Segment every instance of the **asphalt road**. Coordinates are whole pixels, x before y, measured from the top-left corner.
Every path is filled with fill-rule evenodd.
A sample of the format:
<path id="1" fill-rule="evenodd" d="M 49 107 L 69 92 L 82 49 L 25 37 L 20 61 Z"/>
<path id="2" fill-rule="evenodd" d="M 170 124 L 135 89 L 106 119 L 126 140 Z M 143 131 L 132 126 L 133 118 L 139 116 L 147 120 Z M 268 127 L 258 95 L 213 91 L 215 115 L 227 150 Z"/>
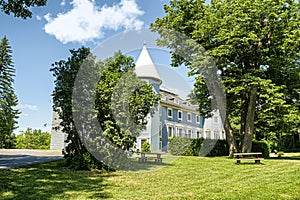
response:
<path id="1" fill-rule="evenodd" d="M 35 150 L 5 149 L 0 149 L 0 170 L 3 169 L 13 168 L 33 164 L 47 162 L 56 160 L 64 158 L 63 157 L 62 152 L 58 150 Z"/>

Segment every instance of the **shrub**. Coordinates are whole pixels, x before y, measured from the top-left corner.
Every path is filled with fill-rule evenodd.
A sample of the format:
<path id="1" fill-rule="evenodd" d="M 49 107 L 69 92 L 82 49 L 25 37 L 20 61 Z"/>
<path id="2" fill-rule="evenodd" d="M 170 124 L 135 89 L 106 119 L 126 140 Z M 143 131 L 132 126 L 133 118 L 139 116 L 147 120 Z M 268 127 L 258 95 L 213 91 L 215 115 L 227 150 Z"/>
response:
<path id="1" fill-rule="evenodd" d="M 229 154 L 229 150 L 228 143 L 226 140 L 222 140 L 206 139 L 205 141 L 204 139 L 202 146 L 200 154 L 200 156 L 207 156 L 211 157 L 218 156 L 228 156 Z"/>
<path id="2" fill-rule="evenodd" d="M 90 153 L 86 152 L 81 155 L 79 154 L 73 155 L 75 156 L 69 157 L 67 159 L 67 164 L 69 168 L 76 170 L 88 170 L 97 169 L 98 167 L 97 165 L 99 161 L 96 160 Z"/>
<path id="3" fill-rule="evenodd" d="M 204 139 L 202 138 L 195 138 L 197 139 L 192 139 L 190 146 L 189 146 L 183 155 L 188 156 L 199 156 L 200 154 L 201 145 L 202 145 Z"/>
<path id="4" fill-rule="evenodd" d="M 186 154 L 191 150 L 188 150 L 190 147 L 192 143 L 192 140 L 187 138 L 181 137 L 174 137 L 170 139 L 169 140 L 169 146 L 168 144 L 169 149 L 168 149 L 171 154 L 174 155 L 188 155 L 190 154 Z"/>
<path id="5" fill-rule="evenodd" d="M 252 152 L 262 152 L 262 156 L 265 158 L 269 158 L 270 150 L 270 146 L 268 142 L 267 141 L 263 141 L 263 140 L 261 141 L 253 141 L 252 144 Z"/>
<path id="6" fill-rule="evenodd" d="M 284 152 L 283 151 L 279 151 L 278 153 L 278 157 L 282 157 L 284 154 Z"/>
<path id="7" fill-rule="evenodd" d="M 141 151 L 144 152 L 150 152 L 151 150 L 150 151 L 150 146 L 149 141 L 148 143 L 147 141 L 143 143 L 142 146 Z"/>
<path id="8" fill-rule="evenodd" d="M 194 156 L 226 156 L 230 153 L 229 152 L 228 144 L 226 140 L 220 140 L 206 139 L 204 140 L 203 138 L 191 139 L 180 137 L 175 137 L 169 140 L 169 150 L 172 155 Z"/>

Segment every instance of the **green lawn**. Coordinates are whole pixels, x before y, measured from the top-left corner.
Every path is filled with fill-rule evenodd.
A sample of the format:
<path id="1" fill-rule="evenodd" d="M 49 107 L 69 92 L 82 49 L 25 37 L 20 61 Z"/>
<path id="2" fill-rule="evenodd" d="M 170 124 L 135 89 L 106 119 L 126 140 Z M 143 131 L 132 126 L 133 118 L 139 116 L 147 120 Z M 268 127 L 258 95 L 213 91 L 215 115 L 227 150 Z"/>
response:
<path id="1" fill-rule="evenodd" d="M 101 174 L 97 172 L 80 172 L 72 171 L 64 167 L 64 161 L 60 161 L 30 166 L 29 167 L 0 171 L 0 187 L 1 195 L 0 199 L 68 199 L 99 199 L 103 198 L 114 199 L 300 199 L 300 154 L 284 154 L 285 158 L 275 159 L 265 159 L 260 165 L 248 163 L 236 165 L 234 160 L 223 157 L 211 158 L 187 157 L 181 157 L 172 162 L 170 161 L 175 158 L 168 156 L 163 160 L 166 164 L 162 166 L 150 164 L 140 167 L 142 168 L 152 168 L 150 171 L 143 170 L 131 172 L 122 172 L 120 171 L 107 174 Z"/>

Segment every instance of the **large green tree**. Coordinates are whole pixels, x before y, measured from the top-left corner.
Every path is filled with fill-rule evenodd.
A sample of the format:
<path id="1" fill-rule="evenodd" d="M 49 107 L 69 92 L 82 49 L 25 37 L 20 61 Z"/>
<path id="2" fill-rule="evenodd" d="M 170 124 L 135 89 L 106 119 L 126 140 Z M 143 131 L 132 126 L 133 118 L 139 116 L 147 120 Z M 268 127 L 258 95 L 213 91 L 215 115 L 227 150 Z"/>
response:
<path id="1" fill-rule="evenodd" d="M 32 16 L 32 11 L 29 9 L 35 6 L 45 6 L 47 1 L 48 0 L 0 0 L 0 9 L 6 14 L 11 15 L 9 14 L 14 14 L 15 17 L 20 17 L 24 19 L 29 18 L 27 17 L 31 18 Z"/>
<path id="2" fill-rule="evenodd" d="M 240 141 L 240 150 L 244 152 L 251 151 L 252 141 L 255 131 L 255 122 L 259 127 L 270 126 L 278 127 L 284 120 L 277 119 L 296 119 L 299 114 L 299 81 L 300 11 L 300 2 L 293 0 L 280 0 L 276 1 L 270 0 L 212 0 L 210 4 L 205 4 L 205 0 L 171 0 L 169 5 L 165 5 L 166 16 L 156 20 L 151 29 L 157 31 L 161 36 L 160 44 L 167 46 L 172 50 L 172 65 L 177 66 L 183 63 L 191 69 L 191 74 L 197 75 L 195 93 L 199 100 L 201 113 L 206 114 L 211 111 L 210 100 L 216 99 L 216 104 L 221 93 L 217 89 L 213 95 L 208 92 L 209 84 L 214 85 L 214 80 L 222 79 L 226 97 L 226 112 L 222 116 L 227 139 L 230 145 L 230 153 L 238 150 L 238 144 L 234 141 L 238 137 Z M 191 56 L 195 59 L 187 60 L 185 56 L 176 54 L 180 48 L 189 52 L 180 41 L 166 30 L 172 30 L 188 37 L 187 43 L 193 41 L 205 50 L 205 54 L 201 51 L 197 52 L 193 51 Z M 206 66 L 211 64 L 212 59 L 217 67 L 215 70 Z M 299 122 L 289 123 L 295 129 Z M 206 67 L 206 74 L 199 69 Z M 202 59 L 204 54 L 210 59 Z M 190 45 L 191 49 L 195 47 Z"/>
<path id="3" fill-rule="evenodd" d="M 16 120 L 20 113 L 15 107 L 19 103 L 13 87 L 15 73 L 15 69 L 13 63 L 11 54 L 13 53 L 6 37 L 4 36 L 0 44 L 0 148 L 12 148 L 14 145 L 14 138 L 13 131 L 16 127 L 17 122 Z"/>
<path id="4" fill-rule="evenodd" d="M 95 61 L 95 57 L 91 55 L 89 49 L 83 47 L 77 50 L 71 50 L 71 57 L 64 61 L 64 60 L 54 63 L 51 70 L 56 79 L 55 82 L 55 89 L 53 94 L 54 110 L 59 113 L 62 129 L 68 136 L 67 141 L 69 144 L 65 150 L 65 154 L 69 164 L 77 168 L 104 167 L 108 165 L 111 167 L 118 167 L 117 165 L 126 163 L 111 163 L 121 161 L 118 153 L 127 151 L 134 143 L 141 130 L 146 123 L 146 116 L 153 111 L 154 107 L 158 101 L 159 96 L 154 94 L 151 86 L 142 81 L 137 79 L 134 70 L 135 66 L 131 57 L 126 57 L 120 51 L 113 56 L 102 61 Z M 84 166 L 74 166 L 73 164 L 79 160 L 90 163 Z M 103 163 L 103 159 L 108 162 Z"/>

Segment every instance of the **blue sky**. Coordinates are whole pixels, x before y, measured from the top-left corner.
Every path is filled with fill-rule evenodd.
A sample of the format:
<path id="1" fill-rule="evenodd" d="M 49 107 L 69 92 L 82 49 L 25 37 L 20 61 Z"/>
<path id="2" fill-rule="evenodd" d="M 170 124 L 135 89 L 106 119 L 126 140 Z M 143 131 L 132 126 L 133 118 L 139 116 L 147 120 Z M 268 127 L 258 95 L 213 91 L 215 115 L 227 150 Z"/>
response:
<path id="1" fill-rule="evenodd" d="M 19 129 L 15 131 L 26 130 L 27 127 L 44 130 L 49 132 L 51 131 L 52 109 L 51 94 L 54 87 L 54 79 L 49 71 L 53 62 L 61 60 L 65 60 L 70 56 L 69 49 L 79 48 L 83 45 L 92 49 L 96 48 L 100 44 L 116 34 L 146 28 L 158 17 L 164 17 L 163 5 L 169 2 L 165 0 L 108 0 L 104 1 L 96 0 L 48 0 L 47 6 L 38 8 L 32 8 L 33 14 L 33 18 L 24 20 L 0 13 L 0 38 L 6 35 L 13 50 L 13 59 L 16 70 L 15 85 L 15 91 L 19 100 L 19 108 L 22 112 L 18 122 Z M 158 58 L 162 56 L 162 51 L 158 50 L 153 50 L 153 58 L 155 62 L 167 65 L 169 61 L 167 51 L 163 51 L 163 61 Z M 138 46 L 142 47 L 142 41 L 136 41 Z M 138 51 L 132 51 L 131 55 L 136 56 Z M 168 69 L 165 68 L 161 73 L 167 73 Z"/>

